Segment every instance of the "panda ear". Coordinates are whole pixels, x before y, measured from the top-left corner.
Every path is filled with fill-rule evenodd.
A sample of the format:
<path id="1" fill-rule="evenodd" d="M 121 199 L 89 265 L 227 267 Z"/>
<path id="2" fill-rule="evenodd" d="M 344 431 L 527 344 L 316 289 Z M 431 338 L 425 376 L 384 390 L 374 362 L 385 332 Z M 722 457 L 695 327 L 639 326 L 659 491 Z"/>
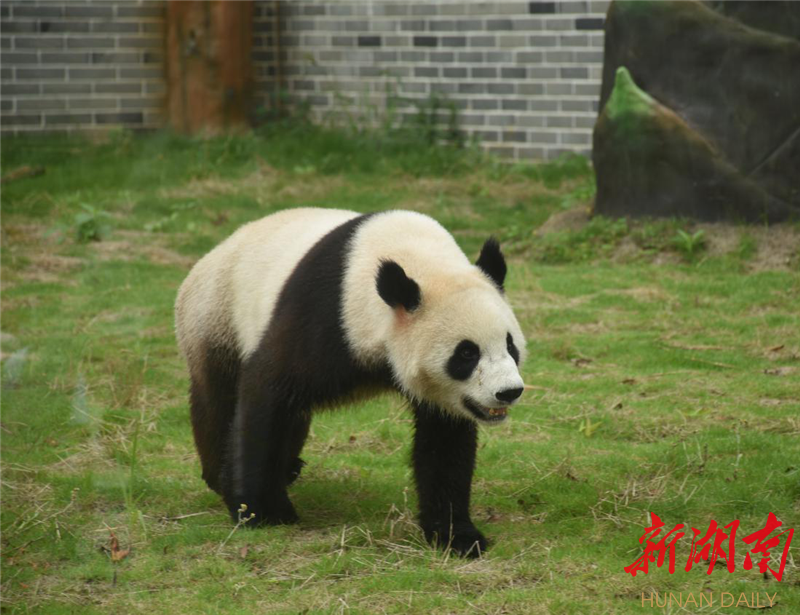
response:
<path id="1" fill-rule="evenodd" d="M 376 285 L 379 296 L 391 307 L 395 308 L 401 305 L 407 312 L 413 312 L 419 305 L 421 301 L 420 288 L 414 280 L 408 277 L 402 267 L 393 260 L 383 260 L 376 276 Z"/>
<path id="2" fill-rule="evenodd" d="M 507 266 L 498 242 L 494 237 L 490 237 L 484 244 L 476 264 L 497 286 L 501 292 L 505 289 L 503 286 L 507 271 Z"/>

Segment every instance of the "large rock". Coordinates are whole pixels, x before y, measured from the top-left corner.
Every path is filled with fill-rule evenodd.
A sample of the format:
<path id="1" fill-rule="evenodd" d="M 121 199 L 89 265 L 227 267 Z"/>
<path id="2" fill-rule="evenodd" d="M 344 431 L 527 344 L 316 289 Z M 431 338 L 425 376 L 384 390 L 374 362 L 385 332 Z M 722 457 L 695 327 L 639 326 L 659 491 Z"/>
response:
<path id="1" fill-rule="evenodd" d="M 606 21 L 606 43 L 600 115 L 596 126 L 593 157 L 599 181 L 595 212 L 616 215 L 689 215 L 702 219 L 782 220 L 800 212 L 800 41 L 750 28 L 695 1 L 639 2 L 612 2 Z M 634 79 L 630 79 L 619 67 L 625 67 Z M 613 97 L 614 107 L 607 109 Z"/>
<path id="2" fill-rule="evenodd" d="M 640 215 L 657 216 L 686 216 L 704 220 L 732 219 L 750 222 L 785 219 L 792 212 L 787 206 L 766 192 L 754 181 L 745 177 L 704 138 L 690 127 L 681 117 L 636 86 L 626 68 L 621 67 L 617 70 L 615 86 L 595 127 L 593 156 L 597 178 L 596 213 L 612 216 Z"/>
<path id="3" fill-rule="evenodd" d="M 709 0 L 708 5 L 714 10 L 722 14 L 733 18 L 745 25 L 758 29 L 794 38 L 800 40 L 800 8 L 796 0 Z"/>

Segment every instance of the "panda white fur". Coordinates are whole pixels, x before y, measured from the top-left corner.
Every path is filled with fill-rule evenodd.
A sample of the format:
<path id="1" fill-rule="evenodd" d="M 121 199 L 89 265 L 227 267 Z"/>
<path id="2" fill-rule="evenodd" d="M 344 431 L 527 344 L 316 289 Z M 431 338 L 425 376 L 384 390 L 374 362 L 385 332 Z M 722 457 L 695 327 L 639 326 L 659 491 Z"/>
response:
<path id="1" fill-rule="evenodd" d="M 252 524 L 292 523 L 298 518 L 285 490 L 298 475 L 303 464 L 299 456 L 308 433 L 312 409 L 343 402 L 363 394 L 394 388 L 410 399 L 415 421 L 413 460 L 422 527 L 428 540 L 473 556 L 486 549 L 486 541 L 470 520 L 469 503 L 477 440 L 477 423 L 499 423 L 524 389 L 518 368 L 525 357 L 525 340 L 502 291 L 507 266 L 496 241 L 487 240 L 475 265 L 470 263 L 450 234 L 432 218 L 415 212 L 395 211 L 366 215 L 340 210 L 304 208 L 283 211 L 245 225 L 199 261 L 180 288 L 175 306 L 178 344 L 189 365 L 191 412 L 194 434 L 207 484 L 221 494 L 235 519 L 242 502 L 253 515 Z"/>

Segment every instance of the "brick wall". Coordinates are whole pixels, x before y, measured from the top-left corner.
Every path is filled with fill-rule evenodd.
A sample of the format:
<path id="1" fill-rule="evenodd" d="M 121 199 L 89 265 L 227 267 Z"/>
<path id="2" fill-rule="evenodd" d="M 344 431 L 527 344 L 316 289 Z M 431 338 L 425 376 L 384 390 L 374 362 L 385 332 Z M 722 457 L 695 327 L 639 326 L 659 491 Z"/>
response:
<path id="1" fill-rule="evenodd" d="M 279 50 L 278 42 L 280 29 L 279 18 L 280 13 L 285 13 L 284 9 L 276 7 L 287 4 L 273 0 L 255 0 L 254 5 L 253 28 L 253 51 L 252 55 L 255 99 L 255 110 L 256 118 L 266 110 L 274 110 L 279 103 L 280 90 L 286 86 L 282 76 L 281 67 L 286 61 L 286 53 Z"/>
<path id="2" fill-rule="evenodd" d="M 88 129 L 121 126 L 134 128 L 157 127 L 162 124 L 164 90 L 163 49 L 164 3 L 155 0 L 137 1 L 78 1 L 4 0 L 0 8 L 0 38 L 2 45 L 0 84 L 1 123 L 3 132 Z"/>
<path id="3" fill-rule="evenodd" d="M 403 98 L 422 100 L 441 95 L 458 107 L 461 130 L 479 139 L 489 150 L 515 159 L 552 158 L 566 151 L 590 152 L 592 129 L 596 118 L 602 68 L 604 17 L 609 1 L 476 1 L 343 1 L 297 0 L 280 4 L 280 37 L 275 41 L 272 2 L 257 2 L 255 62 L 260 103 L 268 107 L 277 89 L 285 90 L 293 101 L 306 101 L 315 119 L 343 123 L 357 117 L 378 118 L 385 107 L 387 89 Z M 414 105 L 406 105 L 405 114 L 414 114 Z M 279 55 L 283 58 L 280 68 L 276 62 Z"/>
<path id="4" fill-rule="evenodd" d="M 271 110 L 279 99 L 289 104 L 308 103 L 314 120 L 335 122 L 376 121 L 385 115 L 387 97 L 424 101 L 438 95 L 457 107 L 460 129 L 495 152 L 515 159 L 552 158 L 566 151 L 589 153 L 601 79 L 604 17 L 608 1 L 508 1 L 295 0 L 289 1 L 255 0 L 253 57 L 257 108 Z M 2 33 L 2 131 L 83 129 L 113 126 L 156 127 L 163 125 L 164 66 L 163 57 L 164 2 L 157 0 L 15 0 L 0 5 Z M 405 103 L 399 114 L 414 115 L 416 106 Z"/>

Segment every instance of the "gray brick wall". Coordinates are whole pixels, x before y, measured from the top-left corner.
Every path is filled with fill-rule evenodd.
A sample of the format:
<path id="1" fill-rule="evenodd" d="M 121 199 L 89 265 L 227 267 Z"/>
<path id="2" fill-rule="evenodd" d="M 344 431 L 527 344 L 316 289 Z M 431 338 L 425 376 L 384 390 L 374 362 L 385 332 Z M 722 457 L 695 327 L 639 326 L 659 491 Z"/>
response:
<path id="1" fill-rule="evenodd" d="M 52 0 L 4 0 L 0 6 L 0 105 L 0 123 L 3 133 L 44 130 L 81 130 L 119 126 L 135 128 L 152 128 L 162 126 L 165 88 L 163 38 L 165 2 L 153 0 L 106 1 Z"/>
<path id="2" fill-rule="evenodd" d="M 458 107 L 460 128 L 495 153 L 515 159 L 551 159 L 567 151 L 589 154 L 600 89 L 604 38 L 603 23 L 609 1 L 513 1 L 443 0 L 431 2 L 389 0 L 363 1 L 298 0 L 280 3 L 280 30 L 276 41 L 273 2 L 256 1 L 256 31 L 254 56 L 259 103 L 269 109 L 282 90 L 293 103 L 306 102 L 315 120 L 339 123 L 376 120 L 386 111 L 387 91 L 404 99 L 426 100 L 435 95 L 443 97 Z M 409 103 L 400 112 L 413 116 L 416 107 Z"/>
<path id="3" fill-rule="evenodd" d="M 271 0 L 256 0 L 254 4 L 253 31 L 253 50 L 251 58 L 253 65 L 255 101 L 257 117 L 264 110 L 273 111 L 286 101 L 281 94 L 281 90 L 285 85 L 281 70 L 286 60 L 286 53 L 281 53 L 276 43 L 279 31 L 279 14 L 286 12 L 283 6 L 287 2 L 280 2 L 282 8 L 277 8 L 278 2 Z"/>
<path id="4" fill-rule="evenodd" d="M 596 117 L 602 67 L 603 21 L 609 1 L 473 0 L 428 2 L 392 0 L 255 0 L 253 57 L 257 107 L 268 111 L 282 105 L 308 104 L 314 120 L 338 123 L 379 121 L 386 113 L 387 99 L 424 101 L 439 95 L 457 107 L 460 129 L 492 151 L 514 159 L 549 159 L 568 151 L 590 153 L 592 128 Z M 163 36 L 165 4 L 162 0 L 8 0 L 0 4 L 0 25 L 2 46 L 0 84 L 2 132 L 104 128 L 111 126 L 162 127 L 164 96 Z M 395 109 L 400 116 L 417 113 L 414 104 L 406 102 Z"/>

